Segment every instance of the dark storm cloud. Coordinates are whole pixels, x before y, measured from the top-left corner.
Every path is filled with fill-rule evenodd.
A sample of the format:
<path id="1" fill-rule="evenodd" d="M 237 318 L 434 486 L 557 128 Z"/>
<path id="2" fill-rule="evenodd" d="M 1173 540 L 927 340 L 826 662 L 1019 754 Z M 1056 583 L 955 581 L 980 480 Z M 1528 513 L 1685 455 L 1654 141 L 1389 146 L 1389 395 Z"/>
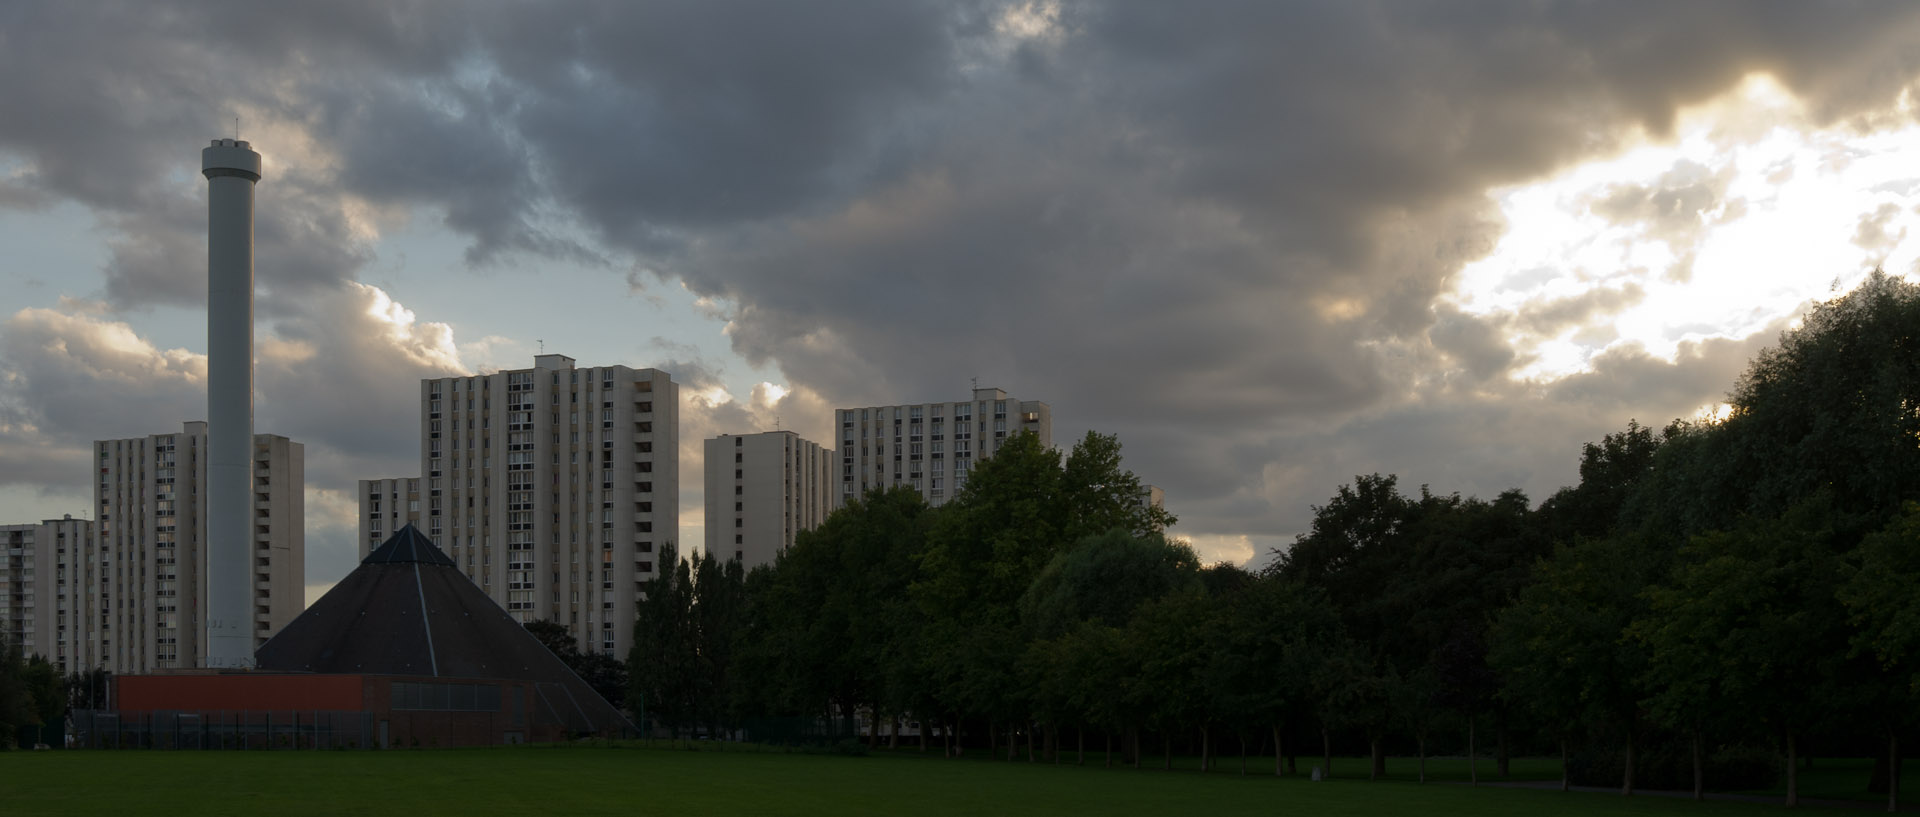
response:
<path id="1" fill-rule="evenodd" d="M 1920 67 L 1920 9 L 1887 3 L 1137 3 L 1063 4 L 1052 28 L 1002 27 L 1007 4 L 895 2 L 368 3 L 14 4 L 0 8 L 0 72 L 25 80 L 0 87 L 0 152 L 27 168 L 6 181 L 0 208 L 72 200 L 93 209 L 109 233 L 108 300 L 120 309 L 197 301 L 204 260 L 203 200 L 179 192 L 197 171 L 179 145 L 201 144 L 242 111 L 285 160 L 259 211 L 262 311 L 284 337 L 316 355 L 262 375 L 288 424 L 372 463 L 405 435 L 349 431 L 355 416 L 301 401 L 305 378 L 414 378 L 440 364 L 403 356 L 414 337 L 369 334 L 351 283 L 373 253 L 357 220 L 417 211 L 464 235 L 475 265 L 560 256 L 676 279 L 730 311 L 735 350 L 835 405 L 960 395 L 969 377 L 1054 404 L 1061 442 L 1090 427 L 1122 434 L 1133 470 L 1163 487 L 1191 533 L 1298 531 L 1307 506 L 1356 472 L 1430 473 L 1437 489 L 1490 492 L 1512 480 L 1539 496 L 1570 476 L 1579 444 L 1636 417 L 1691 409 L 1703 389 L 1724 390 L 1755 342 L 1703 343 L 1674 364 L 1617 350 L 1591 372 L 1543 389 L 1503 378 L 1519 361 L 1496 325 L 1435 305 L 1462 265 L 1489 252 L 1504 229 L 1487 189 L 1531 180 L 1671 125 L 1677 106 L 1711 97 L 1753 70 L 1771 71 L 1828 122 L 1892 101 Z M 1600 202 L 1677 243 L 1725 186 L 1678 178 Z M 1612 290 L 1521 311 L 1516 328 L 1537 332 L 1596 320 L 1639 294 Z M 382 398 L 380 413 L 399 416 L 408 400 Z M 690 365 L 682 384 L 706 383 L 712 374 Z"/>
<path id="2" fill-rule="evenodd" d="M 954 7 L 926 2 L 796 3 L 768 0 L 721 4 L 674 2 L 633 3 L 587 2 L 563 10 L 548 6 L 519 6 L 496 18 L 489 49 L 500 71 L 519 90 L 515 126 L 545 161 L 554 193 L 618 245 L 646 248 L 679 228 L 725 225 L 784 215 L 813 206 L 821 195 L 845 194 L 877 170 L 872 152 L 887 150 L 904 113 L 954 81 Z"/>

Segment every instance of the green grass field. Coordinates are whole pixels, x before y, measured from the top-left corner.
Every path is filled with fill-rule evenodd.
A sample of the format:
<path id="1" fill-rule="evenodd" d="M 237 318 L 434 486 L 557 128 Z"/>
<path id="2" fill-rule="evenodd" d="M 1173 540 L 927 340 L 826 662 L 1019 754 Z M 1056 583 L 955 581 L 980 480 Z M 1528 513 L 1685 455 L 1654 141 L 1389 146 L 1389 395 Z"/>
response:
<path id="1" fill-rule="evenodd" d="M 0 812 L 10 815 L 177 814 L 287 817 L 350 814 L 781 815 L 1185 814 L 1446 815 L 1721 815 L 1779 813 L 1780 806 L 1596 794 L 1408 782 L 1415 761 L 1394 758 L 1387 781 L 1367 783 L 1362 759 L 1335 759 L 1336 780 L 1324 783 L 1270 777 L 1271 759 L 1241 778 L 1236 757 L 1227 758 L 1224 772 L 1202 775 L 1188 768 L 1171 772 L 1100 767 L 1100 756 L 1090 752 L 1087 768 L 979 759 L 948 761 L 911 752 L 849 757 L 744 751 L 707 744 L 698 751 L 671 748 L 547 747 L 369 752 L 52 752 L 0 754 Z M 1430 779 L 1465 780 L 1465 761 L 1456 758 L 1430 761 Z M 1553 761 L 1517 761 L 1516 777 L 1554 778 Z M 1805 808 L 1802 813 L 1861 813 Z"/>

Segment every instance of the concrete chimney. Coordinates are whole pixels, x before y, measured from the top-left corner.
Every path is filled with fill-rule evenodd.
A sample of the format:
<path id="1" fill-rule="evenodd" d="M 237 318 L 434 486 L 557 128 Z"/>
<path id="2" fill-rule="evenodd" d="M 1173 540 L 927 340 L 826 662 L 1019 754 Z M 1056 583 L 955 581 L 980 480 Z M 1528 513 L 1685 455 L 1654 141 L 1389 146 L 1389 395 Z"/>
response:
<path id="1" fill-rule="evenodd" d="M 208 261 L 208 368 L 207 537 L 203 549 L 207 594 L 204 613 L 207 668 L 244 668 L 253 665 L 255 623 L 253 611 L 253 404 L 252 400 L 253 326 L 253 212 L 255 183 L 260 179 L 261 159 L 246 141 L 219 138 L 202 151 L 203 173 L 209 182 Z"/>

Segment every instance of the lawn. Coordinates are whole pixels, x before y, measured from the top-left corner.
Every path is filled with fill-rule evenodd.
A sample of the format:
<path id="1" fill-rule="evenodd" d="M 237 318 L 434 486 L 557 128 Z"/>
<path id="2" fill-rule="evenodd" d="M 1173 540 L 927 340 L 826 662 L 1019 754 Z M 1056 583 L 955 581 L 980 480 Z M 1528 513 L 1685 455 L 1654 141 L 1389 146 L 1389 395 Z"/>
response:
<path id="1" fill-rule="evenodd" d="M 665 748 L 547 747 L 369 752 L 52 752 L 0 754 L 0 809 L 9 814 L 349 815 L 353 814 L 780 815 L 952 815 L 1097 813 L 1104 815 L 1204 813 L 1210 817 L 1244 814 L 1614 815 L 1722 815 L 1778 813 L 1778 806 L 1438 784 L 1420 785 L 1399 779 L 1415 762 L 1395 759 L 1393 780 L 1372 783 L 1343 777 L 1324 783 L 1237 773 L 1237 758 L 1229 759 L 1225 774 L 1101 768 L 1091 753 L 1087 768 L 984 760 L 947 761 L 914 753 L 853 757 L 720 750 L 708 744 L 699 751 Z M 1429 770 L 1464 779 L 1464 760 L 1434 760 Z M 1360 759 L 1335 759 L 1336 772 L 1365 773 Z M 1526 761 L 1530 777 L 1552 764 Z"/>

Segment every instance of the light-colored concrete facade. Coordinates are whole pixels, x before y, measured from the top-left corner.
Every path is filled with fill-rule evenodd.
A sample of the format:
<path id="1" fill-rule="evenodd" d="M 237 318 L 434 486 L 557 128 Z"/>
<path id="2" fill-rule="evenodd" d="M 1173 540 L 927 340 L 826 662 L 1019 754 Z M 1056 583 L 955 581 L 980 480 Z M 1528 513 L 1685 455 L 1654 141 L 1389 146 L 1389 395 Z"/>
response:
<path id="1" fill-rule="evenodd" d="M 207 422 L 187 422 L 182 432 L 96 442 L 95 524 L 94 537 L 97 559 L 87 563 L 96 571 L 79 591 L 88 620 L 81 623 L 76 669 L 103 668 L 118 674 L 201 666 L 205 657 L 202 627 L 206 601 L 207 473 Z M 251 610 L 255 647 L 304 610 L 304 446 L 279 435 L 255 434 L 252 457 Z"/>
<path id="2" fill-rule="evenodd" d="M 1140 505 L 1143 509 L 1154 510 L 1164 510 L 1164 491 L 1156 485 L 1142 485 L 1139 500 Z M 1155 532 L 1164 533 L 1164 525 L 1155 525 Z"/>
<path id="3" fill-rule="evenodd" d="M 0 526 L 0 639 L 22 647 L 27 653 L 46 657 L 63 674 L 79 669 L 78 654 L 88 609 L 81 594 L 94 570 L 88 557 L 93 546 L 93 522 L 69 517 L 37 523 Z"/>
<path id="4" fill-rule="evenodd" d="M 420 527 L 486 592 L 522 622 L 544 619 L 565 623 L 584 648 L 623 658 L 629 648 L 640 584 L 655 576 L 658 545 L 679 540 L 678 387 L 664 371 L 614 366 L 579 368 L 569 356 L 538 355 L 534 368 L 421 381 L 421 430 Z M 363 549 L 372 541 L 370 488 L 360 492 Z"/>
<path id="5" fill-rule="evenodd" d="M 1009 436 L 1028 430 L 1036 434 L 1043 447 L 1052 447 L 1050 405 L 1039 401 L 1022 401 L 997 388 L 976 388 L 970 401 L 839 409 L 835 414 L 840 466 L 835 508 L 872 489 L 905 485 L 921 493 L 930 505 L 939 506 L 959 492 L 975 462 L 992 455 Z"/>
<path id="6" fill-rule="evenodd" d="M 358 546 L 359 556 L 363 558 L 407 524 L 411 523 L 424 531 L 428 526 L 421 524 L 423 501 L 420 477 L 397 478 L 358 480 L 357 484 L 360 509 Z"/>
<path id="7" fill-rule="evenodd" d="M 704 441 L 705 551 L 717 560 L 740 559 L 746 569 L 773 562 L 779 553 L 792 545 L 798 532 L 818 526 L 833 507 L 832 452 L 787 430 L 744 435 L 724 435 Z"/>

